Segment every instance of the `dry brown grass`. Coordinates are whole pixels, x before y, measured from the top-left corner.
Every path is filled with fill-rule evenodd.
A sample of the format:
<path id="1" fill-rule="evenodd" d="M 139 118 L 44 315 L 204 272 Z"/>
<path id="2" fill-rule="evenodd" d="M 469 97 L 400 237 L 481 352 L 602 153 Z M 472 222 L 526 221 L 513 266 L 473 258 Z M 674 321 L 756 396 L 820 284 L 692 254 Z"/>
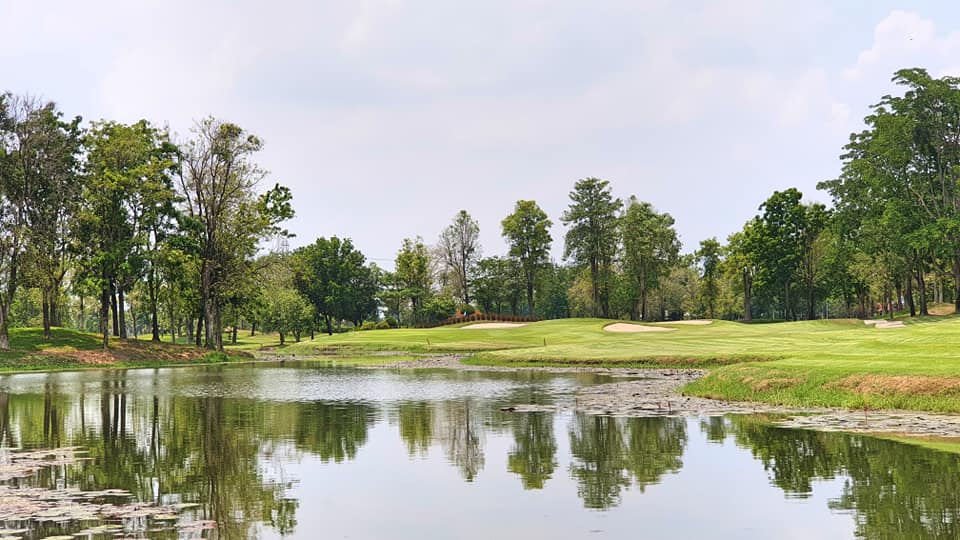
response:
<path id="1" fill-rule="evenodd" d="M 862 374 L 858 375 L 851 375 L 839 380 L 828 384 L 827 387 L 855 392 L 860 394 L 887 395 L 903 394 L 937 396 L 939 395 L 960 393 L 960 377 L 938 377 L 907 375 L 875 375 Z"/>
<path id="2" fill-rule="evenodd" d="M 802 382 L 802 379 L 790 377 L 758 378 L 750 376 L 742 378 L 742 382 L 750 386 L 754 391 L 758 392 L 791 387 Z"/>

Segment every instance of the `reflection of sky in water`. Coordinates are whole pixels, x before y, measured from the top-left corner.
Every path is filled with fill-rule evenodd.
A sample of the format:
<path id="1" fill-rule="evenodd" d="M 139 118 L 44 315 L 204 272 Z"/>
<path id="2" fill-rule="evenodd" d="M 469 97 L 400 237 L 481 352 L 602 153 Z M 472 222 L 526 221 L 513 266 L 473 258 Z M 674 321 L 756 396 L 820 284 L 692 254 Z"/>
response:
<path id="1" fill-rule="evenodd" d="M 867 437 L 771 428 L 754 417 L 619 419 L 564 413 L 503 413 L 501 405 L 566 399 L 577 386 L 610 381 L 593 375 L 337 369 L 270 365 L 0 376 L 0 422 L 9 422 L 5 437 L 25 446 L 45 445 L 48 412 L 61 421 L 55 444 L 88 446 L 98 454 L 131 458 L 120 470 L 103 473 L 105 487 L 132 488 L 112 478 L 156 482 L 167 499 L 180 500 L 171 485 L 179 485 L 187 499 L 206 496 L 207 475 L 214 475 L 228 497 L 219 501 L 234 516 L 234 497 L 276 484 L 291 488 L 257 495 L 267 500 L 294 499 L 295 525 L 286 538 L 731 538 L 850 538 L 858 525 L 866 537 L 901 538 L 952 537 L 960 514 L 960 457 Z M 268 523 L 250 523 L 248 528 L 221 529 L 220 537 L 281 537 Z M 154 426 L 158 426 L 160 458 L 170 455 L 169 467 L 185 467 L 177 478 L 149 469 L 153 454 Z M 118 393 L 125 393 L 126 412 L 117 422 Z M 104 435 L 105 417 L 115 426 L 113 436 Z M 85 470 L 80 478 L 100 478 L 93 470 Z M 95 469 L 104 465 L 93 460 L 82 466 Z"/>

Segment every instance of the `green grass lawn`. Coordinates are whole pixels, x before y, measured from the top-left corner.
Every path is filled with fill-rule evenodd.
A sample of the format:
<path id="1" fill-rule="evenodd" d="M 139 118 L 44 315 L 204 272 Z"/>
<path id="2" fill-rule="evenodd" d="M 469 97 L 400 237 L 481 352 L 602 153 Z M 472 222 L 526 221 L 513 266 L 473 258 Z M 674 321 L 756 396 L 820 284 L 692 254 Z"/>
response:
<path id="1" fill-rule="evenodd" d="M 690 395 L 801 406 L 838 406 L 850 408 L 892 408 L 960 412 L 960 317 L 948 316 L 906 320 L 905 328 L 875 329 L 858 320 L 811 321 L 752 325 L 722 321 L 704 326 L 684 326 L 667 323 L 656 324 L 676 329 L 669 332 L 613 333 L 602 330 L 611 321 L 595 319 L 574 319 L 546 321 L 508 329 L 470 329 L 451 327 L 353 332 L 288 344 L 283 350 L 292 354 L 307 355 L 339 350 L 356 352 L 378 350 L 472 353 L 468 362 L 504 365 L 592 364 L 643 367 L 706 367 L 710 374 L 683 389 Z M 276 343 L 276 337 L 262 336 L 262 343 Z M 256 348 L 257 344 L 248 342 L 241 347 Z"/>
<path id="2" fill-rule="evenodd" d="M 148 340 L 126 340 L 112 339 L 109 350 L 103 351 L 100 335 L 59 328 L 52 329 L 52 339 L 44 341 L 41 328 L 15 328 L 10 330 L 11 351 L 0 351 L 0 372 L 45 371 L 99 368 L 154 367 L 222 362 L 232 360 L 250 360 L 253 356 L 240 351 L 232 351 L 228 355 L 190 346 L 165 343 L 153 343 Z"/>

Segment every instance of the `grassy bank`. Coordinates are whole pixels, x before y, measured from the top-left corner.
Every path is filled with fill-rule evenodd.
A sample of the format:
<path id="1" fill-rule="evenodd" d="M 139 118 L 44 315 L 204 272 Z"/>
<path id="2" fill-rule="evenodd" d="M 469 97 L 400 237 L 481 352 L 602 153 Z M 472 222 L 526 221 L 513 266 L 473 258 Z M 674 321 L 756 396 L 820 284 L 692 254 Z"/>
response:
<path id="1" fill-rule="evenodd" d="M 103 350 L 100 336 L 66 329 L 54 329 L 51 340 L 44 340 L 40 328 L 17 328 L 10 331 L 11 351 L 0 351 L 0 372 L 46 371 L 103 368 L 159 367 L 223 362 L 233 360 L 249 360 L 253 358 L 250 354 L 239 351 L 232 351 L 227 354 L 211 352 L 201 348 L 138 340 L 126 340 L 112 339 L 108 350 Z"/>
<path id="2" fill-rule="evenodd" d="M 858 320 L 811 321 L 756 325 L 719 321 L 701 327 L 666 323 L 656 325 L 671 331 L 611 334 L 603 329 L 610 321 L 591 319 L 546 321 L 516 328 L 496 329 L 441 328 L 383 330 L 324 336 L 285 346 L 284 353 L 310 355 L 322 352 L 388 350 L 473 353 L 468 362 L 501 365 L 585 365 L 651 367 L 702 367 L 710 369 L 709 375 L 685 388 L 689 395 L 800 406 L 836 406 L 861 409 L 901 408 L 919 410 L 960 412 L 960 317 L 946 316 L 909 320 L 903 328 L 876 329 Z M 245 348 L 255 348 L 255 344 L 245 343 Z M 263 336 L 264 344 L 272 338 Z"/>

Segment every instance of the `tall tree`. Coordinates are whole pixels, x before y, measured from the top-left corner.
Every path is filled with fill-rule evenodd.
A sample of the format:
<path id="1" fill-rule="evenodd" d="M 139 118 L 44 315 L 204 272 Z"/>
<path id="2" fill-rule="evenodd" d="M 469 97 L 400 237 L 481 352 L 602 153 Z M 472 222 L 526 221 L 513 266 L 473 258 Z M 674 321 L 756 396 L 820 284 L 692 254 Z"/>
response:
<path id="1" fill-rule="evenodd" d="M 293 216 L 290 191 L 279 184 L 258 197 L 256 193 L 257 186 L 268 174 L 254 162 L 254 155 L 262 149 L 262 140 L 234 124 L 207 117 L 194 127 L 194 138 L 185 145 L 182 153 L 179 186 L 186 205 L 186 213 L 203 225 L 200 241 L 201 279 L 201 309 L 205 331 L 205 346 L 222 351 L 222 307 L 231 276 L 243 270 L 257 250 L 258 242 L 279 232 L 279 223 Z"/>
<path id="2" fill-rule="evenodd" d="M 716 317 L 716 304 L 719 291 L 718 280 L 720 274 L 721 256 L 721 247 L 716 238 L 711 238 L 700 241 L 700 246 L 695 255 L 701 269 L 701 292 L 708 315 L 711 319 Z"/>
<path id="3" fill-rule="evenodd" d="M 535 282 L 539 272 L 547 262 L 552 238 L 549 232 L 552 223 L 545 212 L 533 200 L 521 200 L 516 203 L 514 211 L 501 222 L 502 234 L 508 241 L 510 256 L 516 258 L 523 273 L 525 281 L 528 313 L 533 315 Z"/>
<path id="4" fill-rule="evenodd" d="M 24 117 L 26 112 L 20 102 L 10 94 L 1 94 L 0 99 L 0 350 L 10 350 L 10 344 L 8 331 L 10 311 L 18 287 L 22 278 L 21 274 L 26 243 L 26 208 L 28 203 L 21 163 L 22 159 L 20 155 L 25 144 L 16 126 Z"/>
<path id="5" fill-rule="evenodd" d="M 124 315 L 125 295 L 147 271 L 148 306 L 152 319 L 152 333 L 155 340 L 159 341 L 157 296 L 159 288 L 157 271 L 162 245 L 178 228 L 172 177 L 176 148 L 168 141 L 167 134 L 143 120 L 131 125 L 104 121 L 94 123 L 83 139 L 87 150 L 85 173 L 86 179 L 81 199 L 75 246 L 81 257 L 81 276 L 95 281 L 100 289 L 101 330 L 104 334 L 104 348 L 108 342 L 108 312 L 113 310 L 118 336 L 126 338 L 126 327 Z"/>
<path id="6" fill-rule="evenodd" d="M 759 230 L 759 220 L 755 218 L 745 224 L 742 230 L 732 234 L 728 237 L 727 254 L 723 262 L 727 272 L 732 278 L 743 298 L 743 320 L 747 322 L 752 321 L 752 304 L 754 279 L 757 272 L 759 254 L 758 253 L 757 231 Z"/>
<path id="7" fill-rule="evenodd" d="M 430 268 L 430 255 L 420 236 L 414 239 L 405 238 L 395 258 L 395 278 L 401 289 L 401 295 L 409 300 L 411 313 L 414 319 L 418 317 L 425 299 L 430 296 L 432 278 Z"/>
<path id="8" fill-rule="evenodd" d="M 650 291 L 658 287 L 660 279 L 676 261 L 679 253 L 680 243 L 675 230 L 673 217 L 666 213 L 658 213 L 650 203 L 640 201 L 635 197 L 631 197 L 620 220 L 623 243 L 623 250 L 621 259 L 631 305 L 630 313 L 632 319 L 647 319 L 648 296 Z"/>
<path id="9" fill-rule="evenodd" d="M 41 292 L 43 335 L 46 340 L 51 338 L 51 325 L 60 326 L 60 302 L 63 282 L 68 269 L 70 254 L 70 241 L 82 184 L 78 167 L 81 133 L 79 116 L 67 122 L 54 103 L 20 97 L 21 118 L 16 127 L 21 145 L 18 162 L 22 177 L 26 204 L 25 213 L 28 271 L 30 284 L 38 287 Z"/>
<path id="10" fill-rule="evenodd" d="M 454 290 L 456 295 L 466 304 L 470 304 L 471 300 L 470 292 L 472 273 L 481 254 L 481 247 L 479 241 L 479 227 L 477 223 L 465 210 L 461 210 L 454 218 L 453 223 L 444 230 L 440 237 L 439 246 L 447 271 L 452 274 Z"/>
<path id="11" fill-rule="evenodd" d="M 364 255 L 355 249 L 350 239 L 331 238 L 317 238 L 313 244 L 297 249 L 294 253 L 294 286 L 313 306 L 318 316 L 323 317 L 328 335 L 333 335 L 333 321 L 348 320 L 358 326 L 367 317 L 375 315 L 377 307 L 376 296 L 378 289 L 374 274 L 366 264 Z"/>
<path id="12" fill-rule="evenodd" d="M 560 219 L 569 228 L 565 237 L 565 257 L 572 257 L 576 263 L 589 268 L 594 312 L 595 316 L 609 317 L 610 310 L 609 303 L 611 272 L 611 266 L 619 241 L 617 213 L 623 205 L 620 199 L 613 198 L 607 181 L 594 178 L 585 178 L 576 182 L 574 189 L 569 195 L 571 203 Z"/>

